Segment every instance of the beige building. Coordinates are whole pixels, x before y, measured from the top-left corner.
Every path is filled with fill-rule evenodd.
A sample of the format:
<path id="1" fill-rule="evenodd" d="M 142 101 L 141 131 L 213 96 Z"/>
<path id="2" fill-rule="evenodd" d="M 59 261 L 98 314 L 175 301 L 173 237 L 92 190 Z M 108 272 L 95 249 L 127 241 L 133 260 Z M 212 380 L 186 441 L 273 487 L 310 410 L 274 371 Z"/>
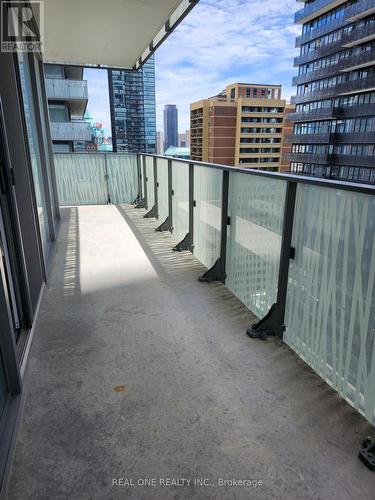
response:
<path id="1" fill-rule="evenodd" d="M 281 98 L 281 85 L 242 84 L 236 83 L 228 86 L 221 94 L 191 104 L 191 160 L 238 166 L 244 168 L 259 168 L 280 171 L 281 161 L 283 137 L 283 128 L 286 112 L 286 101 Z"/>

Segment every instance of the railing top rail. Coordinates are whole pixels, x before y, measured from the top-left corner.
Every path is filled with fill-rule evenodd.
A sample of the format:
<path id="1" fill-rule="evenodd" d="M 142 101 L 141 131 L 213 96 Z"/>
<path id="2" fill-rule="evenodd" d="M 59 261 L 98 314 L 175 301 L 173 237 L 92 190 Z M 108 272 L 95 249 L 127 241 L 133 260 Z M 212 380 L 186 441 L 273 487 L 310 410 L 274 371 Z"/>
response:
<path id="1" fill-rule="evenodd" d="M 370 184 L 359 183 L 340 181 L 316 177 L 277 172 L 269 172 L 264 170 L 250 169 L 211 163 L 202 162 L 189 159 L 189 160 L 165 156 L 146 153 L 139 153 L 143 156 L 147 156 L 165 159 L 169 159 L 178 162 L 203 166 L 217 169 L 258 176 L 267 177 L 280 180 L 304 184 L 316 185 L 333 189 L 338 189 L 375 195 L 375 186 Z"/>
<path id="2" fill-rule="evenodd" d="M 99 151 L 88 151 L 84 150 L 86 151 L 80 151 L 68 152 L 58 151 L 54 152 L 54 155 L 90 155 L 88 154 L 94 155 L 92 154 L 99 155 L 97 154 L 106 155 L 122 155 L 137 156 L 138 154 L 139 153 L 125 152 L 119 152 L 103 151 L 97 150 Z"/>
<path id="3" fill-rule="evenodd" d="M 288 173 L 274 172 L 263 170 L 244 168 L 204 162 L 188 159 L 184 159 L 147 153 L 139 153 L 141 155 L 156 158 L 165 159 L 187 164 L 191 164 L 228 171 L 270 178 L 271 179 L 278 179 L 287 182 L 292 182 L 319 186 L 334 189 L 338 189 L 367 194 L 375 195 L 375 185 L 360 183 L 342 181 L 338 181 L 330 179 Z M 78 151 L 76 152 L 56 152 L 55 155 L 95 155 L 123 155 L 136 156 L 138 153 L 124 152 L 92 151 Z"/>

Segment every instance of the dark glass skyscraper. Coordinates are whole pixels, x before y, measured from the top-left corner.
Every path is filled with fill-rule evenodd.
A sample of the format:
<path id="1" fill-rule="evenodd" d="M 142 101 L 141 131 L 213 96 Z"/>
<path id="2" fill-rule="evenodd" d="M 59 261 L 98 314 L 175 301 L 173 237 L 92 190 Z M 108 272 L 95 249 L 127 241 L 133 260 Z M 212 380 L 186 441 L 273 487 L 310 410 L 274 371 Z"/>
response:
<path id="1" fill-rule="evenodd" d="M 296 44 L 300 49 L 300 55 L 294 60 L 299 69 L 294 81 L 297 88 L 297 95 L 292 99 L 296 106 L 296 112 L 288 116 L 295 122 L 292 140 L 291 169 L 293 173 L 359 182 L 375 183 L 375 6 L 375 0 L 351 0 L 347 1 L 319 0 L 308 0 L 302 9 L 295 14 L 295 22 L 302 25 L 302 34 L 296 39 Z"/>
<path id="2" fill-rule="evenodd" d="M 155 66 L 153 55 L 139 70 L 108 70 L 110 104 L 113 150 L 121 152 L 137 152 L 156 153 L 156 117 L 155 94 Z"/>
<path id="3" fill-rule="evenodd" d="M 169 104 L 164 106 L 164 152 L 169 148 L 167 147 L 173 146 L 178 147 L 178 111 L 176 105 Z"/>

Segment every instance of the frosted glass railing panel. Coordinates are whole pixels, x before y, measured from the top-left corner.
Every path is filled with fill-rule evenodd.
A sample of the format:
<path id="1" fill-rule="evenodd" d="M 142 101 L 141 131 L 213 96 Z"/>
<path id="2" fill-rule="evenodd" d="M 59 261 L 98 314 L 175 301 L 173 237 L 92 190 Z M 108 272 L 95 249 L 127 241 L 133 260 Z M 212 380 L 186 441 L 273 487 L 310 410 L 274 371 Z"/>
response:
<path id="1" fill-rule="evenodd" d="M 196 204 L 194 211 L 194 254 L 207 268 L 211 268 L 220 255 L 221 216 L 222 180 L 223 174 L 221 170 L 214 169 L 209 167 L 196 166 L 194 170 L 194 197 Z"/>
<path id="2" fill-rule="evenodd" d="M 152 209 L 155 203 L 154 182 L 154 162 L 153 157 L 145 156 L 146 169 L 147 195 L 148 210 Z"/>
<path id="3" fill-rule="evenodd" d="M 173 160 L 172 165 L 172 188 L 174 192 L 172 199 L 173 221 L 173 236 L 177 241 L 181 241 L 189 231 L 189 165 L 185 163 L 181 163 Z"/>
<path id="4" fill-rule="evenodd" d="M 168 160 L 159 158 L 157 160 L 157 166 L 158 190 L 158 206 L 159 218 L 160 222 L 164 222 L 168 216 L 168 211 L 169 207 L 168 202 Z"/>
<path id="5" fill-rule="evenodd" d="M 120 154 L 112 155 L 107 155 L 108 188 L 109 190 L 110 199 L 112 203 L 132 203 L 136 198 L 138 194 L 137 154 Z"/>
<path id="6" fill-rule="evenodd" d="M 296 249 L 295 259 L 290 263 L 286 313 L 286 331 L 284 339 L 313 369 L 371 422 L 375 425 L 375 298 L 374 289 L 375 267 L 375 197 L 371 195 L 298 184 L 292 246 Z"/>
<path id="7" fill-rule="evenodd" d="M 227 275 L 226 286 L 258 317 L 264 316 L 276 300 L 281 246 L 281 239 L 286 188 L 286 182 L 279 180 L 233 172 L 230 175 L 229 198 L 229 210 L 231 221 L 228 231 L 227 264 Z"/>
<path id="8" fill-rule="evenodd" d="M 57 183 L 59 200 L 60 205 L 76 205 L 99 204 L 107 203 L 108 199 L 107 188 L 105 176 L 105 156 L 98 153 L 88 154 L 55 154 L 55 163 L 56 179 Z"/>

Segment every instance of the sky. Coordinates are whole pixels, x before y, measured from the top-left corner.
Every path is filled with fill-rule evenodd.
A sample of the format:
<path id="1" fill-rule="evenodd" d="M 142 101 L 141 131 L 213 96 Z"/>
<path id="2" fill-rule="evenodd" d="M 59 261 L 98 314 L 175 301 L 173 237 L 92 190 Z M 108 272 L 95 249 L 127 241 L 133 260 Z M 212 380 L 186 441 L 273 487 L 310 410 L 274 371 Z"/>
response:
<path id="1" fill-rule="evenodd" d="M 156 92 L 157 130 L 163 130 L 163 109 L 165 104 L 176 104 L 179 112 L 179 133 L 189 129 L 189 103 L 218 94 L 227 85 L 234 82 L 253 83 L 282 84 L 283 88 L 282 97 L 288 99 L 294 94 L 291 81 L 295 73 L 293 66 L 293 57 L 298 54 L 294 44 L 296 36 L 300 33 L 300 27 L 293 24 L 294 12 L 301 6 L 294 0 L 201 0 L 198 4 L 156 52 Z M 88 81 L 89 101 L 88 108 L 95 120 L 102 122 L 107 134 L 111 136 L 107 77 L 105 70 L 86 69 L 84 76 Z"/>

